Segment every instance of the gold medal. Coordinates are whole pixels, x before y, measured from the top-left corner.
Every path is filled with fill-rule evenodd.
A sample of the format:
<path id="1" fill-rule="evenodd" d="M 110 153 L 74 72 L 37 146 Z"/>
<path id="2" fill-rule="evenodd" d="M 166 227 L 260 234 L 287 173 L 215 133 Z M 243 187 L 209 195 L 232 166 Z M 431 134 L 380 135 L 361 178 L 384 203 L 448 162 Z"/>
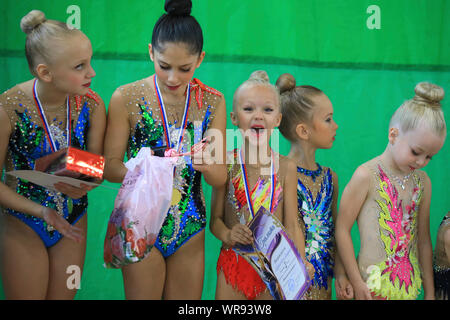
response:
<path id="1" fill-rule="evenodd" d="M 180 202 L 181 198 L 181 192 L 177 189 L 174 188 L 172 194 L 171 206 L 177 205 Z"/>

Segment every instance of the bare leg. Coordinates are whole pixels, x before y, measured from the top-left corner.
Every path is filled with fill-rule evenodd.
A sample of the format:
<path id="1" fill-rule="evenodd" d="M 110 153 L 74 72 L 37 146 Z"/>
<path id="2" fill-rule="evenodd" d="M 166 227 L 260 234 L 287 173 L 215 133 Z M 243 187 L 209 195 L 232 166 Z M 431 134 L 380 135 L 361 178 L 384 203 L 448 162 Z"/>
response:
<path id="1" fill-rule="evenodd" d="M 142 261 L 128 265 L 122 268 L 122 272 L 124 284 L 125 296 L 127 300 L 161 300 L 166 273 L 166 266 L 165 261 L 162 255 L 156 247 L 153 247 L 148 256 Z"/>
<path id="2" fill-rule="evenodd" d="M 204 272 L 204 263 L 205 259 L 204 254 L 205 230 L 202 230 L 190 239 L 171 256 L 166 259 L 167 267 L 167 274 L 163 298 L 169 300 L 200 300 L 202 295 Z"/>
<path id="3" fill-rule="evenodd" d="M 79 281 L 81 281 L 81 275 L 83 270 L 86 248 L 87 224 L 87 215 L 85 214 L 75 225 L 83 230 L 85 237 L 81 243 L 77 243 L 74 241 L 63 236 L 60 241 L 48 249 L 49 261 L 49 281 L 47 295 L 47 299 L 52 300 L 56 299 L 61 300 L 70 300 L 74 298 L 77 292 L 77 288 L 69 288 L 67 281 L 72 275 L 75 277 L 79 275 L 80 277 Z M 68 270 L 68 266 L 75 266 L 79 270 Z M 73 285 L 72 281 L 69 282 Z"/>
<path id="4" fill-rule="evenodd" d="M 28 226 L 16 217 L 9 215 L 3 215 L 0 222 L 2 225 L 2 231 L 0 237 L 0 265 L 4 291 L 6 299 L 17 299 L 21 300 L 28 299 L 45 299 L 47 290 L 48 280 L 48 256 L 46 247 L 38 235 Z"/>

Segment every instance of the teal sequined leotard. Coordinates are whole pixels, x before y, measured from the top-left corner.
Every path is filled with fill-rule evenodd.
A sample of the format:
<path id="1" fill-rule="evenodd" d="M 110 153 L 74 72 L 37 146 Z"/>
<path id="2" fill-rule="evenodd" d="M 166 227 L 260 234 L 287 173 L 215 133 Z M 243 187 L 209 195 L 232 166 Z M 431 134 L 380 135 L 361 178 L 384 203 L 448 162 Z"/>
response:
<path id="1" fill-rule="evenodd" d="M 174 180 L 174 185 L 181 193 L 181 199 L 177 205 L 171 206 L 154 246 L 161 252 L 164 257 L 168 257 L 193 236 L 204 229 L 206 225 L 206 213 L 205 202 L 201 185 L 201 173 L 194 170 L 189 156 L 182 158 L 181 163 L 177 164 Z M 131 131 L 128 142 L 127 154 L 128 158 L 135 157 L 142 147 L 157 147 L 166 146 L 164 130 L 161 119 L 161 115 L 153 83 L 153 76 L 121 87 L 119 89 L 126 102 L 126 106 L 128 111 Z M 199 142 L 203 137 L 215 115 L 216 108 L 222 99 L 222 94 L 215 90 L 204 85 L 195 78 L 191 83 L 191 99 L 187 123 L 186 133 L 182 143 L 182 152 L 190 151 L 191 145 Z M 179 104 L 171 105 L 166 103 L 166 108 L 170 139 L 173 148 L 178 136 L 184 109 L 184 101 Z"/>
<path id="2" fill-rule="evenodd" d="M 35 160 L 52 152 L 47 138 L 44 132 L 42 120 L 39 116 L 35 103 L 32 98 L 26 95 L 17 85 L 16 86 L 0 95 L 0 106 L 8 115 L 12 130 L 9 141 L 5 165 L 5 171 L 20 170 L 33 170 Z M 74 224 L 86 213 L 87 205 L 87 196 L 77 199 L 72 199 L 60 193 L 52 192 L 44 188 L 24 180 L 5 175 L 5 184 L 23 196 L 36 202 L 59 211 L 66 218 L 69 223 Z M 96 93 L 92 92 L 85 96 L 70 97 L 71 115 L 72 122 L 71 127 L 71 146 L 84 150 L 87 149 L 87 137 L 90 125 L 90 117 L 93 111 L 98 106 L 99 99 Z M 39 236 L 47 248 L 51 247 L 61 239 L 62 235 L 50 226 L 42 219 L 15 211 L 7 208 L 5 212 L 18 218 L 34 230 Z M 46 111 L 46 117 L 55 140 L 56 146 L 58 150 L 67 146 L 66 118 L 67 114 L 66 108 L 59 107 L 58 109 Z"/>

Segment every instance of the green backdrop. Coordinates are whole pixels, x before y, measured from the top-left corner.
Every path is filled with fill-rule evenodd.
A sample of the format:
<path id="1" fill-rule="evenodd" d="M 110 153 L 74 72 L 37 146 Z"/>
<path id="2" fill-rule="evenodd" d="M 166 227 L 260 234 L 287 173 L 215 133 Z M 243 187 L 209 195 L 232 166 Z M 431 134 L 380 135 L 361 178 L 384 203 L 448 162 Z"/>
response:
<path id="1" fill-rule="evenodd" d="M 340 194 L 358 165 L 381 153 L 387 144 L 388 121 L 393 112 L 404 100 L 413 96 L 415 83 L 422 81 L 437 83 L 450 93 L 450 22 L 444 14 L 450 12 L 450 1 L 442 0 L 379 0 L 313 1 L 231 0 L 225 1 L 193 0 L 193 15 L 198 19 L 204 30 L 206 58 L 195 76 L 207 84 L 223 92 L 227 101 L 227 111 L 231 111 L 232 92 L 255 70 L 262 69 L 267 71 L 273 83 L 281 73 L 289 72 L 295 76 L 299 84 L 309 84 L 321 88 L 331 99 L 335 112 L 335 119 L 339 127 L 333 149 L 318 152 L 318 161 L 323 165 L 332 167 L 339 176 Z M 154 70 L 148 56 L 148 45 L 154 23 L 163 12 L 163 0 L 100 0 L 22 1 L 2 0 L 0 42 L 0 88 L 2 92 L 18 83 L 31 78 L 24 55 L 25 34 L 19 28 L 19 20 L 32 9 L 42 9 L 48 18 L 66 21 L 74 16 L 66 10 L 71 4 L 80 7 L 80 26 L 92 41 L 94 53 L 93 62 L 97 75 L 93 82 L 93 89 L 100 94 L 107 105 L 115 87 L 151 75 Z M 124 299 L 121 271 L 103 268 L 103 244 L 107 223 L 117 191 L 104 188 L 98 188 L 89 194 L 90 203 L 88 213 L 88 242 L 84 273 L 77 299 Z M 431 234 L 434 247 L 438 226 L 443 216 L 450 208 L 450 199 L 448 195 L 450 174 L 448 169 L 449 147 L 448 141 L 425 169 L 434 185 L 431 207 Z M 213 237 L 208 228 L 206 234 L 206 266 L 203 299 L 214 299 L 216 280 L 215 268 L 220 246 L 219 241 Z M 379 29 L 369 29 L 374 12 L 366 9 L 373 4 L 379 7 Z M 279 152 L 288 154 L 290 144 L 282 138 Z M 355 248 L 359 250 L 359 237 L 356 225 L 352 232 Z M 447 98 L 442 106 L 449 124 L 450 105 Z M 209 205 L 211 188 L 204 183 L 205 196 Z M 105 183 L 117 189 L 120 185 Z M 0 286 L 0 299 L 4 297 Z M 233 127 L 228 120 L 228 129 Z M 234 146 L 230 140 L 229 149 Z"/>

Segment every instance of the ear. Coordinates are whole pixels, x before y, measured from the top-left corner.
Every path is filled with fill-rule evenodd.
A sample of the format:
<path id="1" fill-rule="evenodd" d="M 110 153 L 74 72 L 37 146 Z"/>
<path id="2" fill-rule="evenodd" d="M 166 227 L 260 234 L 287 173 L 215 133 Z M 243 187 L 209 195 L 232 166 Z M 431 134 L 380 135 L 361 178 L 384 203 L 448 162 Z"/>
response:
<path id="1" fill-rule="evenodd" d="M 148 45 L 149 50 L 149 54 L 151 61 L 154 61 L 153 51 L 151 43 Z"/>
<path id="2" fill-rule="evenodd" d="M 51 82 L 53 77 L 48 66 L 44 64 L 40 63 L 42 64 L 38 64 L 35 70 L 36 72 L 37 77 L 41 80 L 45 82 Z"/>
<path id="3" fill-rule="evenodd" d="M 197 61 L 197 65 L 196 68 L 198 68 L 201 64 L 202 63 L 205 56 L 205 51 L 202 51 L 199 56 Z"/>
<path id="4" fill-rule="evenodd" d="M 305 123 L 301 123 L 296 126 L 296 133 L 299 138 L 303 140 L 308 140 L 310 135 L 310 131 L 308 127 Z"/>
<path id="5" fill-rule="evenodd" d="M 389 129 L 388 139 L 390 144 L 394 145 L 395 141 L 399 134 L 399 132 L 398 128 L 393 127 Z"/>
<path id="6" fill-rule="evenodd" d="M 235 112 L 230 112 L 230 117 L 233 125 L 238 126 L 237 116 L 236 116 Z"/>
<path id="7" fill-rule="evenodd" d="M 282 115 L 280 112 L 277 118 L 275 127 L 279 127 L 280 124 L 282 119 Z"/>

